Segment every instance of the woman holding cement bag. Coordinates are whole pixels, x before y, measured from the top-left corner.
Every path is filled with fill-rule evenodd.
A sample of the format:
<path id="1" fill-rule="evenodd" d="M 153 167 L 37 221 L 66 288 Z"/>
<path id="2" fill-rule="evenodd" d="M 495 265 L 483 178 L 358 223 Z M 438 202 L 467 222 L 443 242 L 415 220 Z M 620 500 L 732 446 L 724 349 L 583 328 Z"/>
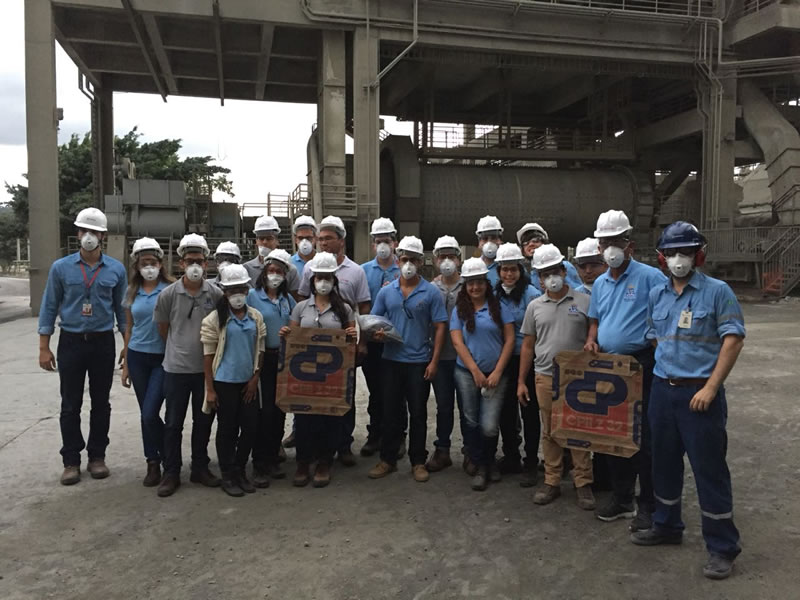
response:
<path id="1" fill-rule="evenodd" d="M 341 297 L 338 290 L 338 281 L 335 273 L 338 267 L 337 259 L 332 253 L 319 253 L 306 266 L 312 273 L 310 283 L 311 297 L 297 304 L 291 313 L 289 326 L 281 329 L 280 334 L 285 337 L 294 327 L 335 329 L 342 328 L 354 341 L 356 338 L 355 315 L 352 309 Z M 330 470 L 339 441 L 340 423 L 341 417 L 326 415 L 304 414 L 295 414 L 297 469 L 292 483 L 299 488 L 307 485 L 311 479 L 310 468 L 312 462 L 316 460 L 317 464 L 313 479 L 313 487 L 324 487 L 330 483 Z"/>

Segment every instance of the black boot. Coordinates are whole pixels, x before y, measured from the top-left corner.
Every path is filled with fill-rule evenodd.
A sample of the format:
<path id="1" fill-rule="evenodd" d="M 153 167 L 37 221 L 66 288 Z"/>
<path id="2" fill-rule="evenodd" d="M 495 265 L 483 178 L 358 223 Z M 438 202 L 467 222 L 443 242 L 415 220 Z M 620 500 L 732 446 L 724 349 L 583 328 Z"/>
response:
<path id="1" fill-rule="evenodd" d="M 147 461 L 147 473 L 142 483 L 146 487 L 154 487 L 159 485 L 162 476 L 159 461 L 155 460 L 156 461 Z"/>
<path id="2" fill-rule="evenodd" d="M 223 491 L 230 496 L 235 497 L 240 497 L 244 496 L 244 492 L 238 484 L 237 474 L 233 472 L 222 472 L 221 485 Z"/>

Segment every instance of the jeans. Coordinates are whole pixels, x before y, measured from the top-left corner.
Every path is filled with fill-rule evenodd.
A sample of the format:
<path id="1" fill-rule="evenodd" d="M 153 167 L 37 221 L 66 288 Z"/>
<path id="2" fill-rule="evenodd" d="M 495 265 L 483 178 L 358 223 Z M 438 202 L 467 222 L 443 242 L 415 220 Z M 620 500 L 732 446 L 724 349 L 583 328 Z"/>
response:
<path id="1" fill-rule="evenodd" d="M 216 449 L 221 472 L 224 476 L 236 471 L 244 469 L 250 454 L 258 422 L 258 402 L 257 397 L 248 402 L 244 401 L 242 393 L 246 387 L 246 383 L 231 383 L 214 381 L 214 388 L 218 396 L 217 417 Z"/>
<path id="2" fill-rule="evenodd" d="M 257 430 L 253 444 L 252 451 L 254 468 L 265 471 L 269 466 L 278 464 L 278 458 L 283 436 L 286 416 L 284 412 L 275 405 L 278 359 L 278 354 L 267 351 L 264 356 L 260 377 L 261 391 L 261 400 L 257 415 Z"/>
<path id="3" fill-rule="evenodd" d="M 503 398 L 499 424 L 502 441 L 503 458 L 511 463 L 519 462 L 521 458 L 520 451 L 520 445 L 522 441 L 520 435 L 521 428 L 520 413 L 520 407 L 517 396 L 517 386 L 520 362 L 520 355 L 514 355 L 510 359 L 504 373 L 506 380 L 506 385 Z"/>
<path id="4" fill-rule="evenodd" d="M 341 426 L 341 417 L 327 415 L 309 414 L 294 414 L 294 420 L 296 427 L 295 431 L 296 455 L 298 463 L 310 464 L 316 460 L 320 463 L 331 465 L 340 440 Z"/>
<path id="5" fill-rule="evenodd" d="M 536 469 L 538 465 L 538 456 L 542 427 L 540 416 L 540 409 L 535 392 L 535 374 L 532 364 L 526 379 L 526 382 L 531 400 L 528 405 L 520 408 L 522 418 L 525 456 L 524 462 L 526 469 Z M 518 378 L 518 372 L 517 377 L 513 383 L 514 397 L 517 402 L 516 393 Z M 510 380 L 508 383 L 509 389 L 513 388 Z"/>
<path id="6" fill-rule="evenodd" d="M 437 373 L 432 383 L 436 401 L 436 439 L 434 443 L 435 448 L 449 449 L 451 445 L 450 437 L 454 426 L 454 406 L 457 401 L 458 407 L 460 428 L 463 440 L 465 436 L 465 423 L 461 397 L 456 388 L 454 374 L 456 366 L 456 359 L 439 361 Z"/>
<path id="7" fill-rule="evenodd" d="M 406 363 L 384 359 L 382 369 L 384 382 L 383 403 L 383 429 L 380 450 L 381 460 L 392 465 L 397 464 L 397 457 L 403 438 L 403 427 L 407 417 L 409 424 L 409 437 L 408 456 L 412 466 L 424 464 L 428 454 L 426 448 L 427 424 L 427 405 L 431 384 L 424 377 L 428 363 Z"/>
<path id="8" fill-rule="evenodd" d="M 60 380 L 61 407 L 60 412 L 60 425 L 62 440 L 61 454 L 64 466 L 81 466 L 80 452 L 86 447 L 89 460 L 104 459 L 109 440 L 110 415 L 111 409 L 109 398 L 116 363 L 114 331 L 92 334 L 74 334 L 61 330 L 57 348 L 57 362 Z M 81 429 L 81 413 L 86 375 L 89 379 L 89 392 L 91 403 L 88 445 L 84 441 Z"/>
<path id="9" fill-rule="evenodd" d="M 689 410 L 689 402 L 701 385 L 673 386 L 663 379 L 655 376 L 652 388 L 649 417 L 652 434 L 653 465 L 656 508 L 653 517 L 653 528 L 664 533 L 681 533 L 685 527 L 681 517 L 682 490 L 684 475 L 684 454 L 687 454 L 694 474 L 702 518 L 702 532 L 708 551 L 732 560 L 741 552 L 739 533 L 733 521 L 733 505 L 730 473 L 726 462 L 727 444 L 726 424 L 727 418 L 727 406 L 724 388 L 720 389 L 706 412 L 696 412 Z"/>
<path id="10" fill-rule="evenodd" d="M 208 468 L 210 461 L 207 450 L 214 418 L 213 414 L 207 415 L 202 412 L 205 384 L 203 373 L 181 374 L 164 372 L 164 389 L 166 400 L 166 411 L 164 445 L 164 473 L 179 476 L 182 465 L 182 455 L 181 448 L 183 427 L 191 396 L 192 415 L 191 454 L 191 472 L 201 472 Z"/>
<path id="11" fill-rule="evenodd" d="M 465 443 L 468 455 L 472 462 L 481 466 L 488 466 L 494 463 L 494 457 L 490 448 L 496 441 L 499 431 L 499 422 L 506 382 L 504 374 L 495 388 L 479 388 L 475 385 L 471 372 L 457 365 L 455 369 L 455 379 L 457 391 L 461 394 L 465 423 Z"/>
<path id="12" fill-rule="evenodd" d="M 127 352 L 127 363 L 130 379 L 140 407 L 141 417 L 141 426 L 145 460 L 159 463 L 163 460 L 164 426 L 160 413 L 164 400 L 164 371 L 162 365 L 164 354 L 159 354 L 138 352 L 129 348 Z"/>

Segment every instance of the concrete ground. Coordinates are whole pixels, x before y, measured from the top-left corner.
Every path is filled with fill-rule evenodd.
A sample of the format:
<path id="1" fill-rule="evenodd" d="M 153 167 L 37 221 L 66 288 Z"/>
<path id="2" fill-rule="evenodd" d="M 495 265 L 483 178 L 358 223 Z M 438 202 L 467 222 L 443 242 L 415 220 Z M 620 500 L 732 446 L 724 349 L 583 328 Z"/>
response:
<path id="1" fill-rule="evenodd" d="M 13 320 L 28 316 L 30 316 L 30 302 L 29 279 L 20 277 L 0 277 L 0 324 Z"/>
<path id="2" fill-rule="evenodd" d="M 699 529 L 700 518 L 692 477 L 687 473 L 684 500 L 687 533 L 682 547 L 642 548 L 629 544 L 626 522 L 603 523 L 577 508 L 571 484 L 564 482 L 562 499 L 544 508 L 531 504 L 532 491 L 521 489 L 515 476 L 476 494 L 458 466 L 434 475 L 427 484 L 414 483 L 407 464 L 385 480 L 370 481 L 365 474 L 375 461 L 363 458 L 353 469 L 336 468 L 331 487 L 295 489 L 288 480 L 274 482 L 271 488 L 239 500 L 186 482 L 172 498 L 162 499 L 139 482 L 144 473 L 138 407 L 131 392 L 114 383 L 112 426 L 108 460 L 113 476 L 101 482 L 85 478 L 73 488 L 60 486 L 58 376 L 38 369 L 35 320 L 27 318 L 0 325 L 0 369 L 4 390 L 0 420 L 0 471 L 5 479 L 0 494 L 0 597 L 9 600 L 21 598 L 271 598 L 276 599 L 481 598 L 789 598 L 798 596 L 797 550 L 800 545 L 800 409 L 797 358 L 800 347 L 800 305 L 793 301 L 745 306 L 749 332 L 744 351 L 729 381 L 729 463 L 733 476 L 736 522 L 741 531 L 744 550 L 731 580 L 716 583 L 702 578 L 701 569 L 706 555 Z M 363 442 L 366 418 L 364 385 L 359 381 L 357 447 Z M 432 447 L 434 402 L 430 401 L 428 442 Z"/>

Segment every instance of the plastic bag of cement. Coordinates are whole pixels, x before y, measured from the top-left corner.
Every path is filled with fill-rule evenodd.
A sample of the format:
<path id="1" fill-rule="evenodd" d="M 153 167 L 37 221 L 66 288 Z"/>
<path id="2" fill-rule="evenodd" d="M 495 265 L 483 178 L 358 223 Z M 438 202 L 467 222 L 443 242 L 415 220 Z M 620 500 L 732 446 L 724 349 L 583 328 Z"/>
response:
<path id="1" fill-rule="evenodd" d="M 391 341 L 403 344 L 403 338 L 389 319 L 383 316 L 375 315 L 359 315 L 358 320 L 359 328 L 367 338 L 370 341 L 384 342 Z M 385 332 L 385 337 L 381 340 L 374 339 L 374 334 L 381 329 Z"/>

